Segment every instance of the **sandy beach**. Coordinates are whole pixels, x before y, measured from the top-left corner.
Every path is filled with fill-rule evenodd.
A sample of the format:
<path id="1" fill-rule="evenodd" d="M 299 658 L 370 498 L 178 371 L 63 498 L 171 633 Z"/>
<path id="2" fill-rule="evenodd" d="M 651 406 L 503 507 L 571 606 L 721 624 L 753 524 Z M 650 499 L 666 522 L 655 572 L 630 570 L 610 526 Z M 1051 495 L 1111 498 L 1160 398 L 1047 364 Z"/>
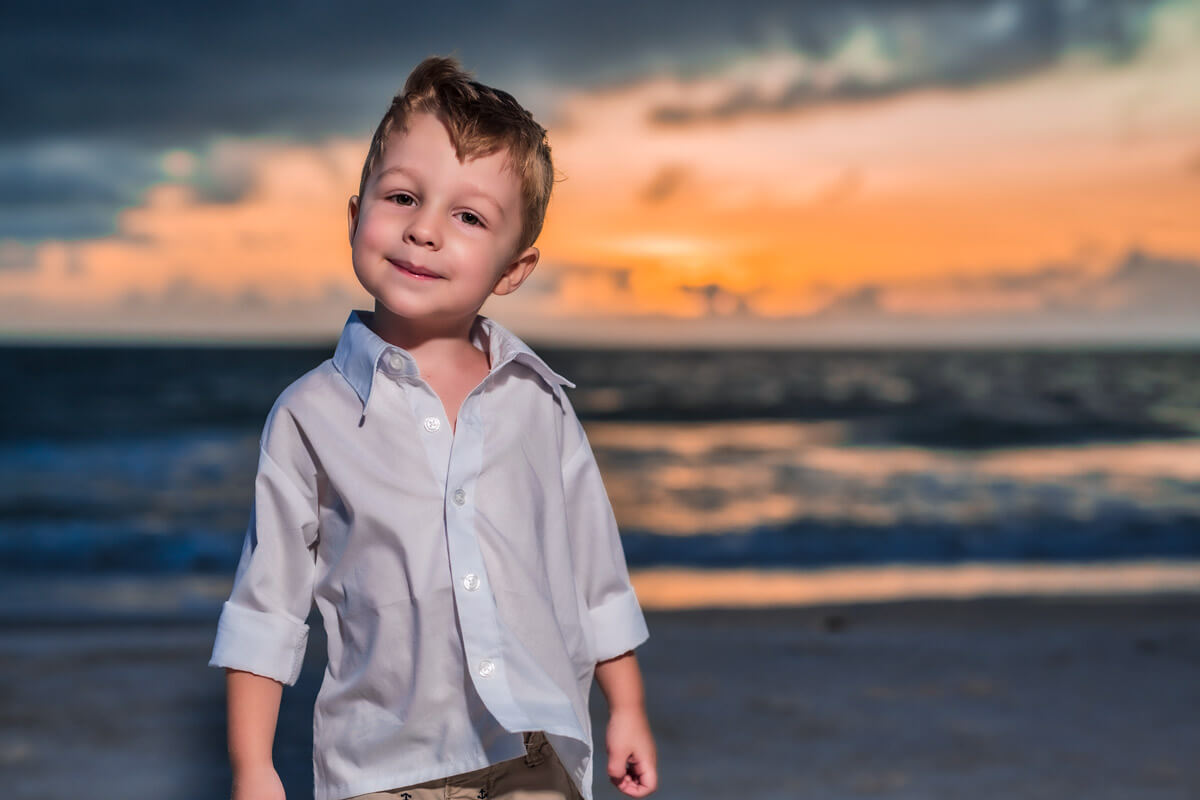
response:
<path id="1" fill-rule="evenodd" d="M 1149 597 L 946 600 L 772 609 L 647 611 L 651 640 L 638 651 L 660 755 L 660 798 L 1074 798 L 1196 798 L 1200 787 L 1200 594 Z M 139 621 L 4 620 L 0 625 L 1 769 L 5 777 L 5 797 L 19 800 L 165 798 L 194 800 L 228 797 L 229 775 L 225 754 L 223 675 L 206 665 L 214 628 L 202 615 Z M 323 670 L 324 638 L 316 626 L 301 681 L 284 693 L 275 758 L 291 799 L 311 798 L 311 707 Z M 602 747 L 606 717 L 603 696 L 594 687 L 591 706 L 597 744 Z M 595 797 L 624 797 L 607 783 L 600 749 Z"/>

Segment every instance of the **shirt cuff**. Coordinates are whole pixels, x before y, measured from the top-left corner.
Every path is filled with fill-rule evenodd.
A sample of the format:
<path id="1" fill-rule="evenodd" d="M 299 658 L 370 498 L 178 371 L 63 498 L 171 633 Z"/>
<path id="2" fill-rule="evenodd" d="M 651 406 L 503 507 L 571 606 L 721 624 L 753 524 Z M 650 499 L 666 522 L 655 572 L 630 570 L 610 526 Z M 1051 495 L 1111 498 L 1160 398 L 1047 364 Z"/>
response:
<path id="1" fill-rule="evenodd" d="M 649 635 L 646 623 L 635 593 L 631 587 L 625 591 L 606 600 L 601 604 L 588 610 L 593 635 L 594 660 L 598 662 L 620 655 L 635 648 L 648 639 Z"/>
<path id="2" fill-rule="evenodd" d="M 309 626 L 279 615 L 255 610 L 225 600 L 218 622 L 218 629 L 209 666 L 230 668 L 250 672 L 277 680 L 286 685 L 293 685 L 299 676 L 307 643 Z"/>

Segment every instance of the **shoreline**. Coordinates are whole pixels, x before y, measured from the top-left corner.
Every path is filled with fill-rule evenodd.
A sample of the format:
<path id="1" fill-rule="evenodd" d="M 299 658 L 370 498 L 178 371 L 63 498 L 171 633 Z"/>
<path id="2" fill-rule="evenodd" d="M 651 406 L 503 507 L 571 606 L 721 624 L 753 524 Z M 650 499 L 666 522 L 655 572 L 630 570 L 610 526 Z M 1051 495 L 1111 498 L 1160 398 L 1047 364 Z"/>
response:
<path id="1" fill-rule="evenodd" d="M 986 800 L 1088 796 L 1090 800 L 1173 800 L 1200 796 L 1200 768 L 1193 757 L 1200 749 L 1200 599 L 1200 594 L 935 599 L 762 608 L 646 610 L 650 639 L 636 650 L 659 761 L 659 799 L 733 796 L 914 799 L 969 796 Z M 0 733 L 0 762 L 12 777 L 5 795 L 17 800 L 74 798 L 82 784 L 96 800 L 158 795 L 186 800 L 229 796 L 223 671 L 206 666 L 215 633 L 215 616 L 113 621 L 6 622 L 0 626 L 0 684 L 5 714 Z M 316 614 L 300 681 L 283 692 L 274 758 L 290 800 L 311 798 L 311 710 L 324 670 L 325 638 Z M 607 704 L 594 683 L 590 704 L 596 751 L 595 800 L 625 798 L 609 784 L 604 770 Z"/>
<path id="2" fill-rule="evenodd" d="M 1139 559 L 1118 561 L 1074 562 L 967 562 L 951 564 L 893 564 L 764 569 L 754 568 L 703 569 L 665 566 L 630 570 L 631 579 L 643 611 L 803 608 L 901 603 L 919 600 L 978 600 L 1007 597 L 1039 597 L 1068 600 L 1077 597 L 1200 596 L 1200 560 Z M 95 624 L 214 624 L 233 584 L 231 574 L 134 574 L 0 573 L 0 627 Z M 314 607 L 309 619 L 319 619 Z"/>
<path id="3" fill-rule="evenodd" d="M 871 618 L 900 617 L 908 613 L 923 614 L 949 609 L 967 610 L 972 612 L 1043 609 L 1093 609 L 1097 607 L 1179 606 L 1200 608 L 1200 590 L 1173 589 L 1165 591 L 1057 594 L 1002 594 L 978 596 L 921 596 L 898 598 L 831 600 L 820 602 L 771 605 L 701 605 L 673 608 L 643 608 L 646 618 L 713 620 L 760 619 L 778 623 L 818 617 L 825 614 L 857 614 Z M 211 628 L 215 636 L 218 611 L 189 614 L 142 612 L 128 614 L 90 613 L 85 611 L 75 615 L 0 615 L 0 633 L 23 630 L 85 628 L 121 630 L 168 629 L 190 630 Z M 315 629 L 322 620 L 315 608 L 306 622 Z"/>

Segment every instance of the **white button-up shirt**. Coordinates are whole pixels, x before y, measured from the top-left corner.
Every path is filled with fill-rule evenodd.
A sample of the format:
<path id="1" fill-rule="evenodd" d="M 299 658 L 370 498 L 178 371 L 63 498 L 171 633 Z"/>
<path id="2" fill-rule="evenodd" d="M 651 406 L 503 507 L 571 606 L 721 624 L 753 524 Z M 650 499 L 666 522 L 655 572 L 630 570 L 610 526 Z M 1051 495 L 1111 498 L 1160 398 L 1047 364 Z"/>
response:
<path id="1" fill-rule="evenodd" d="M 588 700 L 596 662 L 622 654 L 648 639 L 646 623 L 629 578 L 615 519 L 588 440 L 562 386 L 574 387 L 509 330 L 480 314 L 470 332 L 473 345 L 490 355 L 491 371 L 462 402 L 455 430 L 410 353 L 381 339 L 369 326 L 373 311 L 352 310 L 332 357 L 288 385 L 270 410 L 263 431 L 250 521 L 230 597 L 222 606 L 210 666 L 245 670 L 292 685 L 298 678 L 307 642 L 307 617 L 315 602 L 327 633 L 328 663 L 314 707 L 314 800 L 335 800 L 444 777 L 523 755 L 522 731 L 543 730 L 585 798 L 592 799 L 593 751 Z"/>

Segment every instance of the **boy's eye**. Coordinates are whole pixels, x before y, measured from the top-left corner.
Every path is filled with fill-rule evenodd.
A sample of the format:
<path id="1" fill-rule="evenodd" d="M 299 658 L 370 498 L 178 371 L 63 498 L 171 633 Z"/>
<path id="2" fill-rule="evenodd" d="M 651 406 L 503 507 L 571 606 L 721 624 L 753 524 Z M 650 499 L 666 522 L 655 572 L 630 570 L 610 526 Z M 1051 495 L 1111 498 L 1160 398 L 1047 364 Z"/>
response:
<path id="1" fill-rule="evenodd" d="M 477 227 L 486 227 L 481 218 L 471 212 L 463 211 L 461 214 L 466 224 Z M 392 200 L 399 198 L 403 198 L 409 201 L 416 201 L 410 194 L 399 192 L 387 196 L 385 199 Z M 397 201 L 400 205 L 407 206 L 412 204 L 405 201 Z"/>

